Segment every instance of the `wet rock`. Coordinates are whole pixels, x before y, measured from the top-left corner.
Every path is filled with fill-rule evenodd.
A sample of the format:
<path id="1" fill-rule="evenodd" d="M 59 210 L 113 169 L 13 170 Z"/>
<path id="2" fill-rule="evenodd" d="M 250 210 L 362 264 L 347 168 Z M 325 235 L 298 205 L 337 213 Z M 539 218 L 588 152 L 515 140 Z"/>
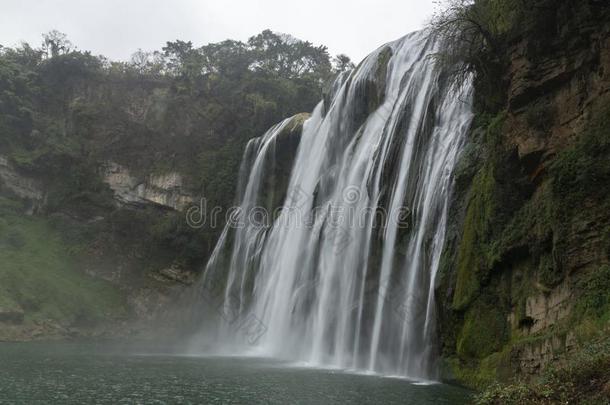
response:
<path id="1" fill-rule="evenodd" d="M 385 99 L 386 81 L 388 66 L 393 53 L 392 49 L 388 46 L 379 51 L 375 64 L 371 72 L 370 72 L 355 85 L 356 99 L 358 103 L 355 107 L 353 120 L 355 128 L 360 127 L 367 117 L 378 108 L 379 108 Z"/>
<path id="2" fill-rule="evenodd" d="M 194 283 L 195 275 L 190 271 L 188 271 L 176 266 L 171 266 L 173 267 L 163 269 L 158 272 L 158 277 L 154 277 L 161 281 L 168 281 L 175 282 L 187 285 Z"/>

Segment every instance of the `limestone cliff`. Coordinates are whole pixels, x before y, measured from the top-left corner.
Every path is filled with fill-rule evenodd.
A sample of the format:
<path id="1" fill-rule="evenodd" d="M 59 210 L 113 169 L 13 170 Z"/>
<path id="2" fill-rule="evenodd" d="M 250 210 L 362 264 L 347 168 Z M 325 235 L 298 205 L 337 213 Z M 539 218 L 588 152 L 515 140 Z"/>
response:
<path id="1" fill-rule="evenodd" d="M 151 174 L 140 179 L 131 174 L 128 168 L 114 162 L 110 161 L 103 165 L 103 180 L 113 190 L 115 199 L 119 204 L 139 206 L 150 204 L 181 211 L 194 201 L 194 197 L 185 191 L 183 185 L 184 181 L 182 175 L 177 172 L 172 172 L 161 174 Z"/>
<path id="2" fill-rule="evenodd" d="M 607 313 L 610 308 L 608 266 L 610 259 L 610 182 L 608 162 L 610 158 L 610 15 L 609 8 L 599 2 L 576 3 L 561 0 L 548 12 L 546 32 L 556 35 L 539 36 L 534 29 L 518 37 L 503 50 L 506 63 L 498 84 L 506 83 L 505 101 L 499 112 L 479 107 L 474 127 L 458 168 L 456 192 L 452 208 L 453 218 L 445 251 L 442 277 L 437 291 L 441 314 L 442 350 L 452 377 L 475 387 L 494 381 L 537 376 L 551 364 L 558 365 L 578 348 L 608 333 Z M 479 91 L 476 97 L 486 97 L 485 92 Z"/>

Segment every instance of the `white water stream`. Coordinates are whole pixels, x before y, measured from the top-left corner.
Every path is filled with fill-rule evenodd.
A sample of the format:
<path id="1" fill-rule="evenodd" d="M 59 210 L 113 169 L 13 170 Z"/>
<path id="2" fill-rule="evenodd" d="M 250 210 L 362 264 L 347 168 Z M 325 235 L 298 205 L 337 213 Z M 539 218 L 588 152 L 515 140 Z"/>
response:
<path id="1" fill-rule="evenodd" d="M 305 124 L 290 178 L 283 211 L 270 227 L 252 222 L 247 215 L 265 199 L 263 183 L 269 161 L 275 159 L 275 142 L 290 120 L 285 121 L 249 143 L 242 164 L 238 199 L 241 210 L 241 224 L 224 230 L 201 282 L 203 286 L 221 277 L 224 307 L 234 312 L 236 318 L 226 319 L 219 328 L 219 341 L 225 344 L 253 344 L 258 354 L 302 361 L 309 364 L 428 379 L 436 378 L 434 285 L 444 240 L 453 170 L 472 117 L 470 109 L 471 87 L 469 83 L 451 87 L 432 57 L 441 44 L 425 32 L 417 32 L 374 51 L 355 71 L 338 78 L 330 97 L 318 106 Z M 258 323 L 258 335 L 239 333 L 233 326 L 248 318 Z M 375 97 L 384 99 L 378 106 Z"/>

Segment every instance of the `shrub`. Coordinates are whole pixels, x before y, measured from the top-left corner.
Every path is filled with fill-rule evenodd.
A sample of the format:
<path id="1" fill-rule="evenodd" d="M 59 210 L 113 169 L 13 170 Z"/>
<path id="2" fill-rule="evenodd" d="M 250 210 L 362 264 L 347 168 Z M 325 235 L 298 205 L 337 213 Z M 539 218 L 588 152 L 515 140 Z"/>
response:
<path id="1" fill-rule="evenodd" d="M 541 379 L 533 384 L 526 384 L 522 382 L 505 385 L 495 384 L 476 397 L 475 403 L 480 405 L 519 404 L 581 403 L 598 404 L 607 404 L 610 399 L 610 394 L 607 390 L 606 385 L 610 380 L 610 340 L 605 339 L 588 345 L 582 348 L 568 360 L 566 365 L 549 368 L 543 375 Z"/>

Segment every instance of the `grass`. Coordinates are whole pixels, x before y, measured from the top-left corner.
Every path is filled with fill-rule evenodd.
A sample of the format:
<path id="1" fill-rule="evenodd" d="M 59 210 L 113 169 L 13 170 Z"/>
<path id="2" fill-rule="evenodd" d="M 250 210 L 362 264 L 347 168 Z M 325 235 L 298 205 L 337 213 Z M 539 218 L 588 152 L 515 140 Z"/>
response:
<path id="1" fill-rule="evenodd" d="M 45 218 L 21 216 L 14 210 L 15 206 L 14 202 L 0 197 L 0 307 L 19 308 L 24 311 L 26 322 L 45 319 L 52 320 L 66 326 L 76 326 L 91 325 L 106 319 L 122 317 L 126 315 L 126 304 L 124 296 L 116 287 L 107 282 L 87 276 L 78 265 L 78 257 L 69 252 L 73 250 L 63 239 L 60 233 L 51 226 Z"/>

